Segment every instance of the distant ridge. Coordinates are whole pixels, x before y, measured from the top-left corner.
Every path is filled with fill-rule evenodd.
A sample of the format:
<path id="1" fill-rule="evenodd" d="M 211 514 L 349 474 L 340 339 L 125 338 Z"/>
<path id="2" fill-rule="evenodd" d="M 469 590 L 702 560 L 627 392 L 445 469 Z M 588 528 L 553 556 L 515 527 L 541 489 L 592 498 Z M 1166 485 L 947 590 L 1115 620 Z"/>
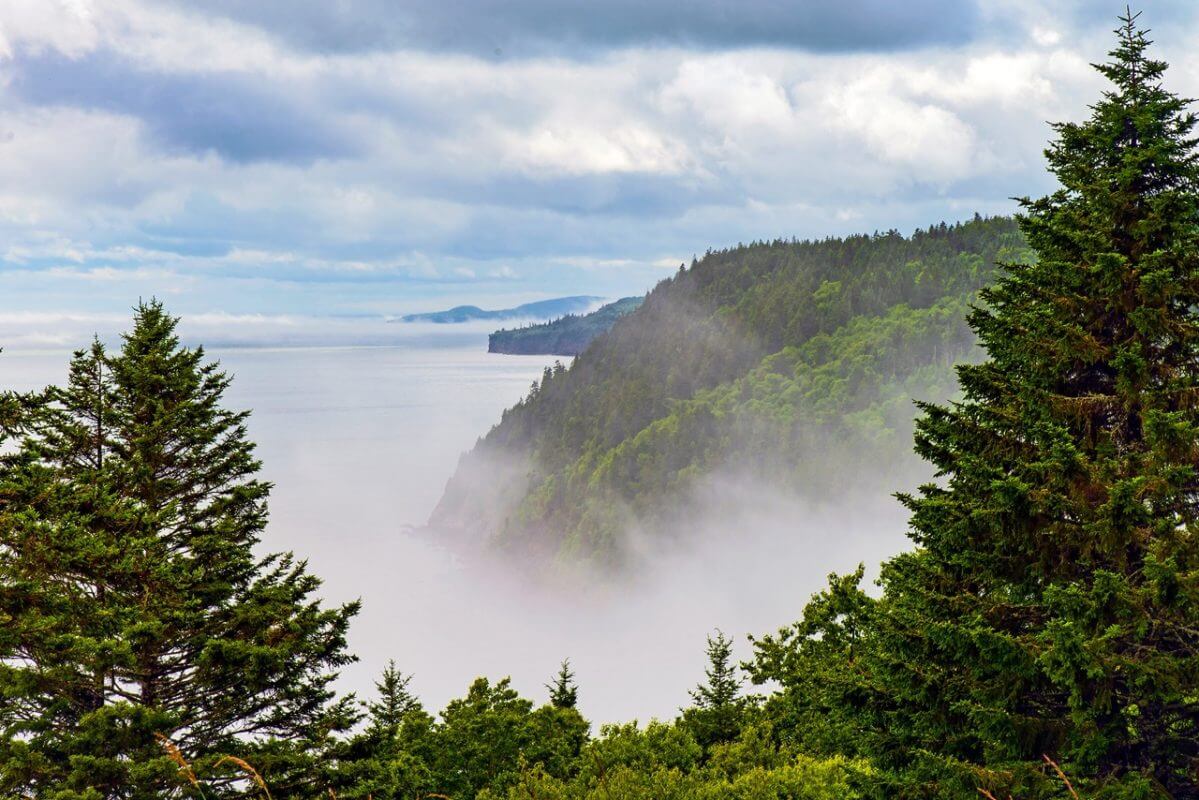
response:
<path id="1" fill-rule="evenodd" d="M 605 305 L 590 313 L 582 315 L 571 314 L 552 321 L 519 328 L 500 330 L 490 334 L 488 351 L 492 353 L 529 355 L 553 355 L 574 356 L 579 354 L 599 335 L 606 332 L 622 317 L 640 306 L 645 298 L 639 296 L 623 298 Z"/>
<path id="2" fill-rule="evenodd" d="M 548 320 L 570 314 L 586 311 L 604 299 L 594 296 L 569 296 L 528 303 L 512 308 L 496 310 L 485 310 L 473 305 L 464 305 L 441 311 L 403 315 L 398 321 L 405 322 L 429 322 L 441 324 L 449 324 L 462 323 L 479 320 L 496 320 L 523 319 Z"/>

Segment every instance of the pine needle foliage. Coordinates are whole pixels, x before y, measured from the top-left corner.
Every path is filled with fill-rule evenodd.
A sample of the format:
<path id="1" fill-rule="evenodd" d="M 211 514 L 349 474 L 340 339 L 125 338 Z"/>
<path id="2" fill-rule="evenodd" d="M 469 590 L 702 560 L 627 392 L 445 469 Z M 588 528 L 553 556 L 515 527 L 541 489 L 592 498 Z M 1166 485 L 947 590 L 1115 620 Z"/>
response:
<path id="1" fill-rule="evenodd" d="M 954 405 L 922 405 L 916 451 L 935 466 L 940 480 L 903 499 L 911 511 L 911 536 L 918 548 L 885 564 L 879 601 L 835 582 L 795 632 L 760 642 L 757 678 L 791 681 L 790 711 L 805 720 L 826 712 L 852 734 L 852 744 L 891 775 L 890 797 L 967 797 L 981 787 L 998 797 L 1058 797 L 1062 784 L 1044 759 L 1049 756 L 1096 798 L 1199 797 L 1199 350 L 1199 164 L 1189 103 L 1162 87 L 1166 64 L 1149 56 L 1150 40 L 1131 12 L 1122 19 L 1110 60 L 1096 67 L 1111 84 L 1083 122 L 1058 124 L 1046 158 L 1061 187 L 1046 198 L 1022 200 L 1021 228 L 1038 259 L 1008 266 L 969 320 L 989 358 L 957 369 L 964 398 Z"/>
<path id="2" fill-rule="evenodd" d="M 572 709 L 577 707 L 578 701 L 578 688 L 574 673 L 571 669 L 569 659 L 565 659 L 562 663 L 558 672 L 551 683 L 545 687 L 549 690 L 551 706 L 562 709 Z"/>
<path id="3" fill-rule="evenodd" d="M 221 403 L 232 379 L 201 350 L 180 345 L 175 319 L 155 300 L 137 306 L 132 329 L 114 354 L 97 341 L 73 356 L 67 383 L 34 397 L 6 400 L 22 409 L 13 445 L 0 463 L 0 795 L 126 798 L 161 797 L 177 787 L 177 767 L 163 751 L 155 734 L 166 737 L 206 769 L 221 755 L 250 757 L 281 791 L 307 779 L 307 757 L 351 718 L 346 701 L 334 701 L 331 681 L 349 659 L 344 634 L 357 605 L 323 609 L 314 595 L 321 582 L 289 554 L 258 555 L 255 551 L 266 523 L 270 485 L 257 477 L 260 465 L 246 431 L 247 412 L 229 411 Z"/>
<path id="4" fill-rule="evenodd" d="M 689 693 L 694 706 L 684 710 L 683 717 L 698 742 L 705 747 L 735 739 L 740 733 L 745 702 L 741 694 L 742 680 L 738 674 L 738 668 L 732 657 L 732 639 L 717 629 L 714 635 L 707 636 L 705 680 Z"/>

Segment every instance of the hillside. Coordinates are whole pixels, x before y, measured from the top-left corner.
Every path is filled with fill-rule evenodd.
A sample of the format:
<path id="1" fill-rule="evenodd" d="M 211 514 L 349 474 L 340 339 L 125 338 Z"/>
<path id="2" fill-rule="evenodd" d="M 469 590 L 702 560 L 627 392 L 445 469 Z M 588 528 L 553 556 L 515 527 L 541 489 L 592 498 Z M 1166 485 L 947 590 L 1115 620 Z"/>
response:
<path id="1" fill-rule="evenodd" d="M 914 477 L 924 475 L 910 454 L 912 398 L 943 399 L 954 390 L 954 363 L 973 357 L 974 339 L 964 319 L 976 291 L 991 279 L 995 262 L 1027 259 L 1024 241 L 1012 219 L 978 217 L 964 224 L 934 226 L 905 237 L 896 232 L 812 241 L 774 241 L 709 252 L 652 290 L 640 308 L 621 319 L 566 368 L 547 369 L 543 378 L 462 460 L 430 522 L 440 532 L 516 552 L 619 566 L 627 562 L 626 531 L 653 530 L 671 523 L 685 531 L 688 508 L 704 476 L 722 471 L 818 500 L 849 486 L 864 492 L 895 489 L 897 470 Z"/>
<path id="2" fill-rule="evenodd" d="M 628 297 L 607 304 L 592 312 L 582 315 L 570 314 L 550 322 L 530 325 L 518 328 L 499 330 L 489 335 L 488 351 L 492 353 L 532 355 L 555 355 L 574 356 L 579 354 L 599 335 L 610 329 L 618 319 L 639 307 L 643 301 L 643 297 Z"/>
<path id="3" fill-rule="evenodd" d="M 401 317 L 399 321 L 407 323 L 418 322 L 429 322 L 441 324 L 452 324 L 483 320 L 498 320 L 523 319 L 548 320 L 565 315 L 584 311 L 595 306 L 602 298 L 591 296 L 570 296 L 533 302 L 506 309 L 488 310 L 472 305 L 464 305 L 441 311 L 409 314 Z"/>

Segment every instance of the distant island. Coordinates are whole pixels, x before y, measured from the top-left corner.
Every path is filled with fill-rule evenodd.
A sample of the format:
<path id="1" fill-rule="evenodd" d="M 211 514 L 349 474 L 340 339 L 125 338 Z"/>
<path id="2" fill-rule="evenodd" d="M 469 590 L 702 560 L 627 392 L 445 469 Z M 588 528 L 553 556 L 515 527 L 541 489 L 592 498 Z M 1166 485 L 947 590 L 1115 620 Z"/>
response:
<path id="1" fill-rule="evenodd" d="M 574 356 L 579 354 L 599 335 L 609 330 L 618 319 L 633 311 L 643 303 L 644 297 L 626 297 L 605 305 L 590 313 L 582 315 L 571 314 L 549 322 L 512 329 L 503 329 L 490 334 L 488 351 L 492 353 L 532 355 L 553 355 Z"/>
<path id="2" fill-rule="evenodd" d="M 406 323 L 419 322 L 429 322 L 441 324 L 449 324 L 462 323 L 479 320 L 497 320 L 524 319 L 549 320 L 566 315 L 585 311 L 604 299 L 600 297 L 590 296 L 569 296 L 528 303 L 512 308 L 496 310 L 485 310 L 473 305 L 464 305 L 441 311 L 403 315 L 399 320 Z"/>

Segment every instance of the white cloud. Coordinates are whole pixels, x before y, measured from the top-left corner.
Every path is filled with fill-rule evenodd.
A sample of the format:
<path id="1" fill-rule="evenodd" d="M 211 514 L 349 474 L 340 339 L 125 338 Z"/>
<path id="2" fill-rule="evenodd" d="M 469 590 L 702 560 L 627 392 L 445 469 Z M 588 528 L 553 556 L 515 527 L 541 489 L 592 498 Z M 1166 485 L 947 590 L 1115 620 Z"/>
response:
<path id="1" fill-rule="evenodd" d="M 526 172 L 575 175 L 599 174 L 619 172 L 675 174 L 681 172 L 689 159 L 684 148 L 669 142 L 653 130 L 635 125 L 625 125 L 605 130 L 575 123 L 560 127 L 545 127 L 527 134 L 509 135 L 507 146 L 510 162 Z"/>
<path id="2" fill-rule="evenodd" d="M 86 0 L 6 0 L 0 7 L 0 57 L 11 58 L 18 47 L 35 52 L 50 48 L 68 55 L 77 55 L 93 49 L 101 38 L 102 34 L 96 22 L 95 4 Z"/>
<path id="3" fill-rule="evenodd" d="M 929 103 L 918 103 L 895 95 L 891 82 L 867 78 L 852 84 L 827 98 L 827 109 L 835 125 L 850 134 L 860 138 L 866 150 L 886 162 L 911 168 L 913 178 L 942 182 L 969 176 L 974 172 L 977 143 L 973 129 L 949 109 Z"/>
<path id="4" fill-rule="evenodd" d="M 1046 189 L 1041 153 L 1049 120 L 1081 116 L 1101 85 L 1087 63 L 1101 57 L 1108 43 L 1039 0 L 1022 0 L 1021 13 L 988 1 L 983 10 L 990 27 L 1010 33 L 972 43 L 888 54 L 828 54 L 762 49 L 625 48 L 573 60 L 561 57 L 491 60 L 459 54 L 403 51 L 321 54 L 290 47 L 260 28 L 206 15 L 195 6 L 167 7 L 141 0 L 13 0 L 0 5 L 0 219 L 5 265 L 22 272 L 5 280 L 10 303 L 50 303 L 52 268 L 64 287 L 86 273 L 111 285 L 114 293 L 77 298 L 83 304 L 106 302 L 119 290 L 183 291 L 206 303 L 242 306 L 250 299 L 243 281 L 266 281 L 275 288 L 252 299 L 275 308 L 326 303 L 311 293 L 335 283 L 339 309 L 387 302 L 375 292 L 345 288 L 351 281 L 460 284 L 467 280 L 614 294 L 647 289 L 662 253 L 691 254 L 743 240 L 923 225 L 943 218 L 1010 209 L 1009 196 Z M 41 77 L 47 100 L 28 94 L 29 71 L 48 68 L 38 59 L 50 52 L 77 66 L 103 57 L 127 70 L 128 85 L 107 87 L 136 97 L 138 81 L 169 74 L 188 88 L 231 79 L 295 112 L 295 119 L 330 126 L 354 146 L 348 151 L 296 159 L 236 158 L 203 143 L 243 133 L 270 151 L 252 107 L 235 109 L 225 130 L 163 142 L 144 108 L 53 94 L 71 72 Z M 1164 57 L 1180 61 L 1170 85 L 1185 96 L 1199 91 L 1199 63 L 1177 30 L 1166 38 Z M 173 130 L 202 129 L 210 118 L 180 95 Z"/>
<path id="5" fill-rule="evenodd" d="M 791 134 L 797 121 L 797 109 L 793 107 L 779 78 L 788 65 L 775 58 L 752 57 L 747 54 L 709 54 L 688 57 L 679 64 L 673 78 L 661 91 L 661 101 L 667 110 L 701 120 L 708 129 L 724 131 L 727 136 L 756 138 Z M 798 61 L 815 61 L 810 56 L 792 56 Z"/>

